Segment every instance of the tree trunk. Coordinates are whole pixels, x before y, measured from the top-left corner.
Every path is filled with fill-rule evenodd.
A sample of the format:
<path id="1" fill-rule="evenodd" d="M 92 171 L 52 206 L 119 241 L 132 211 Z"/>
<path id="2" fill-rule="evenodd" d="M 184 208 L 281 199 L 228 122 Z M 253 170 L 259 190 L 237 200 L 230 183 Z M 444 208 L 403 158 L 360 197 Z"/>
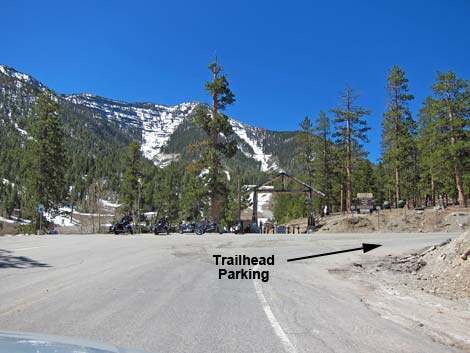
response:
<path id="1" fill-rule="evenodd" d="M 350 118 L 348 115 L 347 124 L 347 134 L 348 138 L 347 151 L 347 165 L 346 169 L 347 173 L 346 198 L 346 208 L 349 213 L 351 211 L 352 201 L 352 175 L 351 177 L 352 169 L 352 156 L 351 133 L 351 123 Z M 348 113 L 350 109 L 348 102 Z"/>
<path id="2" fill-rule="evenodd" d="M 401 199 L 400 180 L 400 171 L 398 167 L 398 165 L 395 169 L 396 185 L 395 184 L 396 190 L 396 205 L 397 207 L 400 199 Z"/>
<path id="3" fill-rule="evenodd" d="M 340 190 L 340 211 L 343 212 L 344 212 L 344 201 L 343 203 L 344 195 L 344 189 L 343 184 L 341 181 Z"/>
<path id="4" fill-rule="evenodd" d="M 211 219 L 213 223 L 217 223 L 218 224 L 220 212 L 220 198 L 218 194 L 214 194 L 211 198 Z"/>
<path id="5" fill-rule="evenodd" d="M 463 185 L 461 167 L 460 161 L 456 157 L 455 160 L 455 174 L 456 182 L 458 193 L 458 198 L 459 206 L 462 207 L 466 207 L 466 202 Z"/>
<path id="6" fill-rule="evenodd" d="M 463 185 L 462 177 L 462 173 L 461 162 L 458 156 L 454 154 L 453 158 L 454 162 L 454 168 L 456 184 L 458 192 L 458 201 L 460 207 L 466 207 L 466 202 Z M 451 109 L 449 109 L 450 131 L 450 139 L 452 147 L 456 144 L 456 139 L 453 126 L 453 114 Z"/>
<path id="7" fill-rule="evenodd" d="M 218 224 L 220 213 L 220 195 L 217 186 L 211 190 L 212 194 L 211 199 L 211 216 L 212 222 Z M 218 106 L 217 93 L 214 92 L 212 95 L 212 112 L 213 114 L 212 119 L 214 119 L 218 113 Z M 215 155 L 212 158 L 212 163 L 213 167 L 212 174 L 212 178 L 219 178 L 218 161 Z M 211 136 L 211 140 L 212 146 L 215 150 L 218 140 L 218 132 L 213 129 Z M 213 70 L 213 74 L 214 82 L 217 78 L 217 70 L 214 66 Z M 215 180 L 214 186 L 218 183 L 218 180 Z"/>
<path id="8" fill-rule="evenodd" d="M 328 160 L 327 162 L 328 154 L 328 138 L 326 129 L 325 128 L 323 135 L 324 148 L 323 153 L 323 191 L 326 195 L 324 199 L 323 203 L 327 205 L 329 204 L 329 198 L 328 181 L 328 176 L 329 178 L 328 171 L 328 164 L 327 166 Z"/>
<path id="9" fill-rule="evenodd" d="M 431 176 L 431 201 L 433 208 L 436 204 L 436 194 L 435 183 L 434 176 Z"/>
<path id="10" fill-rule="evenodd" d="M 398 204 L 401 197 L 400 170 L 399 171 L 400 161 L 401 163 L 400 158 L 401 157 L 399 153 L 397 153 L 396 156 L 396 162 L 395 173 L 396 183 L 395 188 L 396 196 L 395 194 L 396 200 L 396 207 L 398 207 Z M 398 148 L 400 141 L 399 143 L 400 129 L 400 118 L 399 113 L 395 113 L 395 144 L 396 144 L 395 148 Z M 399 108 L 399 101 L 398 92 L 396 89 L 395 94 L 395 107 Z"/>

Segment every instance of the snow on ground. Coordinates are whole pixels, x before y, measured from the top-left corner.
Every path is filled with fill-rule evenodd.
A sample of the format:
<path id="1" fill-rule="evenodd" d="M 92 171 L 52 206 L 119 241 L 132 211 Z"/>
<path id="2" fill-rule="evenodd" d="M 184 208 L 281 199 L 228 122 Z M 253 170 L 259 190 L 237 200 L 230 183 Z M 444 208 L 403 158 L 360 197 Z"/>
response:
<path id="1" fill-rule="evenodd" d="M 11 182 L 7 179 L 3 178 L 2 181 L 3 184 L 6 185 L 12 184 L 13 187 L 14 185 L 14 183 L 9 183 Z"/>
<path id="2" fill-rule="evenodd" d="M 31 138 L 26 130 L 20 128 L 16 122 L 14 125 L 17 131 L 20 132 L 21 135 L 25 136 L 29 139 L 31 139 Z"/>
<path id="3" fill-rule="evenodd" d="M 49 213 L 45 212 L 47 213 L 44 213 L 44 217 L 50 222 L 54 223 L 55 225 L 68 227 L 66 226 L 75 226 L 80 224 L 81 223 L 77 220 L 72 218 L 72 220 L 71 220 L 69 215 L 64 214 L 60 214 L 55 216 L 53 216 Z"/>
<path id="4" fill-rule="evenodd" d="M 118 208 L 122 205 L 120 204 L 111 202 L 111 201 L 106 200 L 102 199 L 103 200 L 100 200 L 102 205 L 105 207 L 116 208 Z"/>
<path id="5" fill-rule="evenodd" d="M 82 216 L 95 216 L 93 217 L 102 216 L 114 216 L 114 214 L 104 213 L 106 212 L 96 213 L 89 213 L 77 211 L 75 208 L 73 211 L 73 215 L 74 214 Z M 72 213 L 72 211 L 71 207 L 67 206 L 66 206 L 59 208 L 59 210 L 62 213 Z M 107 206 L 109 207 L 115 208 L 120 206 L 120 204 L 114 204 L 107 201 L 106 201 L 109 205 L 110 204 L 114 206 Z M 101 200 L 103 206 L 103 201 L 105 201 L 105 200 Z M 114 207 L 115 205 L 119 205 L 115 207 Z"/>
<path id="6" fill-rule="evenodd" d="M 153 158 L 153 162 L 158 166 L 162 168 L 163 168 L 169 165 L 173 162 L 178 160 L 180 155 L 179 153 L 157 153 Z"/>
<path id="7" fill-rule="evenodd" d="M 272 203 L 273 193 L 267 192 L 258 192 L 257 196 L 258 202 L 258 221 L 262 221 L 264 223 L 269 219 L 273 219 Z M 244 213 L 252 213 L 253 207 L 251 206 L 245 210 Z M 249 194 L 249 198 L 251 205 L 253 202 L 253 191 Z M 273 189 L 273 186 L 264 186 L 263 189 Z M 245 187 L 249 189 L 254 187 L 256 185 L 246 185 Z"/>
<path id="8" fill-rule="evenodd" d="M 10 223 L 11 224 L 16 223 L 14 220 L 8 219 L 0 216 L 0 222 Z"/>

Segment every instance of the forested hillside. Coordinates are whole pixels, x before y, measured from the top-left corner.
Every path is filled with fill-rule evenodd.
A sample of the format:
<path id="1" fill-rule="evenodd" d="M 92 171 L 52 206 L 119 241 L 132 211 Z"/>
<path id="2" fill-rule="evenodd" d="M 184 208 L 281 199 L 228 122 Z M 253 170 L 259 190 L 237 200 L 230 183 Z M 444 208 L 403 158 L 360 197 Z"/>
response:
<path id="1" fill-rule="evenodd" d="M 76 205 L 86 211 L 96 209 L 96 202 L 91 202 L 90 198 L 96 198 L 98 184 L 100 197 L 118 201 L 122 192 L 122 181 L 126 166 L 126 155 L 130 142 L 137 142 L 141 147 L 142 181 L 142 210 L 164 210 L 169 212 L 176 207 L 174 197 L 184 187 L 180 184 L 184 178 L 186 167 L 197 155 L 187 147 L 203 138 L 201 131 L 194 123 L 194 110 L 205 105 L 201 103 L 186 103 L 173 107 L 150 103 L 129 103 L 116 101 L 88 94 L 68 95 L 57 94 L 32 77 L 5 66 L 0 66 L 0 122 L 2 134 L 0 140 L 0 174 L 2 181 L 0 185 L 0 212 L 6 217 L 16 209 L 21 211 L 24 207 L 24 190 L 26 177 L 31 171 L 27 163 L 27 142 L 32 139 L 31 130 L 35 123 L 31 117 L 39 94 L 46 93 L 59 107 L 59 113 L 63 126 L 66 161 L 49 161 L 51 167 L 58 162 L 66 165 L 65 183 L 67 188 L 64 203 Z M 239 149 L 234 159 L 226 162 L 225 167 L 228 173 L 243 176 L 243 183 L 256 183 L 262 180 L 265 173 L 273 172 L 287 166 L 292 157 L 289 153 L 293 146 L 295 133 L 274 132 L 261 128 L 257 128 L 231 120 L 235 130 Z"/>
<path id="2" fill-rule="evenodd" d="M 372 192 L 376 204 L 390 203 L 395 207 L 403 200 L 410 207 L 450 204 L 465 206 L 470 192 L 470 87 L 468 81 L 457 77 L 453 72 L 439 73 L 418 115 L 414 117 L 407 104 L 415 98 L 409 90 L 405 72 L 396 66 L 391 69 L 385 86 L 388 96 L 385 112 L 372 112 L 360 105 L 360 98 L 351 86 L 346 87 L 336 106 L 319 113 L 314 119 L 299 119 L 299 131 L 281 132 L 250 126 L 232 119 L 205 103 L 185 103 L 172 107 L 151 103 L 127 103 L 87 94 L 59 95 L 33 78 L 5 66 L 0 67 L 0 214 L 7 217 L 15 212 L 29 218 L 27 188 L 34 160 L 29 153 L 40 154 L 47 142 L 37 135 L 39 120 L 43 119 L 45 124 L 56 115 L 61 119 L 57 134 L 64 151 L 62 160 L 49 159 L 37 167 L 45 173 L 59 164 L 64 167 L 63 188 L 58 204 L 74 205 L 85 211 L 96 211 L 102 198 L 123 203 L 122 212 L 158 211 L 174 219 L 194 219 L 210 209 L 211 188 L 221 189 L 221 223 L 232 223 L 238 216 L 237 203 L 243 186 L 261 183 L 281 170 L 289 172 L 326 194 L 325 198 L 314 198 L 315 209 L 318 214 L 327 206 L 329 211 L 352 211 L 357 193 Z M 304 195 L 281 194 L 274 198 L 274 216 L 278 222 L 306 216 L 308 207 Z M 383 113 L 382 136 L 382 158 L 378 164 L 371 163 L 363 146 L 369 133 L 368 118 Z M 201 124 L 200 111 L 209 116 L 219 116 L 219 125 Z M 220 160 L 201 160 L 205 144 L 213 149 L 207 156 L 220 154 Z M 221 77 L 206 85 L 206 89 L 222 84 Z M 36 110 L 41 94 L 44 100 L 41 110 Z M 236 146 L 233 154 L 228 151 L 231 145 Z M 218 186 L 210 187 L 215 177 Z M 211 174 L 217 165 L 216 177 Z"/>

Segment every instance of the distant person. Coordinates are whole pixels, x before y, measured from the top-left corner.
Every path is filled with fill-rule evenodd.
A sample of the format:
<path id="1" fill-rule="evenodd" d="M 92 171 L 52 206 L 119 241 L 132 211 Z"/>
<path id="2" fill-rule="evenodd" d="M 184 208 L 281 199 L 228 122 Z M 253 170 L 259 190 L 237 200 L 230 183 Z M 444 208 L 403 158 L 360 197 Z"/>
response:
<path id="1" fill-rule="evenodd" d="M 328 206 L 326 205 L 324 205 L 323 211 L 323 215 L 325 218 L 328 214 Z"/>

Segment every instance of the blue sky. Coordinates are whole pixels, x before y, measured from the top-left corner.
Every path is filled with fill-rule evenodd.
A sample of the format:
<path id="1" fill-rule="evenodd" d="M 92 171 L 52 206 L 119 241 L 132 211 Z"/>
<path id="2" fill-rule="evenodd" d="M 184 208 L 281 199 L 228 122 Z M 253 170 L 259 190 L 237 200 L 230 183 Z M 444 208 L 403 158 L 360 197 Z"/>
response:
<path id="1" fill-rule="evenodd" d="M 357 102 L 374 112 L 368 119 L 371 127 L 367 148 L 373 161 L 380 157 L 381 122 L 386 100 L 385 84 L 388 70 L 396 63 L 405 70 L 410 81 L 410 89 L 416 98 L 411 107 L 415 114 L 428 94 L 437 70 L 453 70 L 462 77 L 470 80 L 470 2 L 466 0 L 428 1 L 228 1 L 26 1 L 16 0 L 0 2 L 0 62 L 32 75 L 59 93 L 76 93 L 85 92 L 126 101 L 148 101 L 170 105 L 186 101 L 209 101 L 202 84 L 210 78 L 207 68 L 216 49 L 221 64 L 225 69 L 238 102 L 226 112 L 233 117 L 250 124 L 276 130 L 295 130 L 305 114 L 314 118 L 320 109 L 328 110 L 338 105 L 338 96 L 347 82 L 362 95 Z"/>

